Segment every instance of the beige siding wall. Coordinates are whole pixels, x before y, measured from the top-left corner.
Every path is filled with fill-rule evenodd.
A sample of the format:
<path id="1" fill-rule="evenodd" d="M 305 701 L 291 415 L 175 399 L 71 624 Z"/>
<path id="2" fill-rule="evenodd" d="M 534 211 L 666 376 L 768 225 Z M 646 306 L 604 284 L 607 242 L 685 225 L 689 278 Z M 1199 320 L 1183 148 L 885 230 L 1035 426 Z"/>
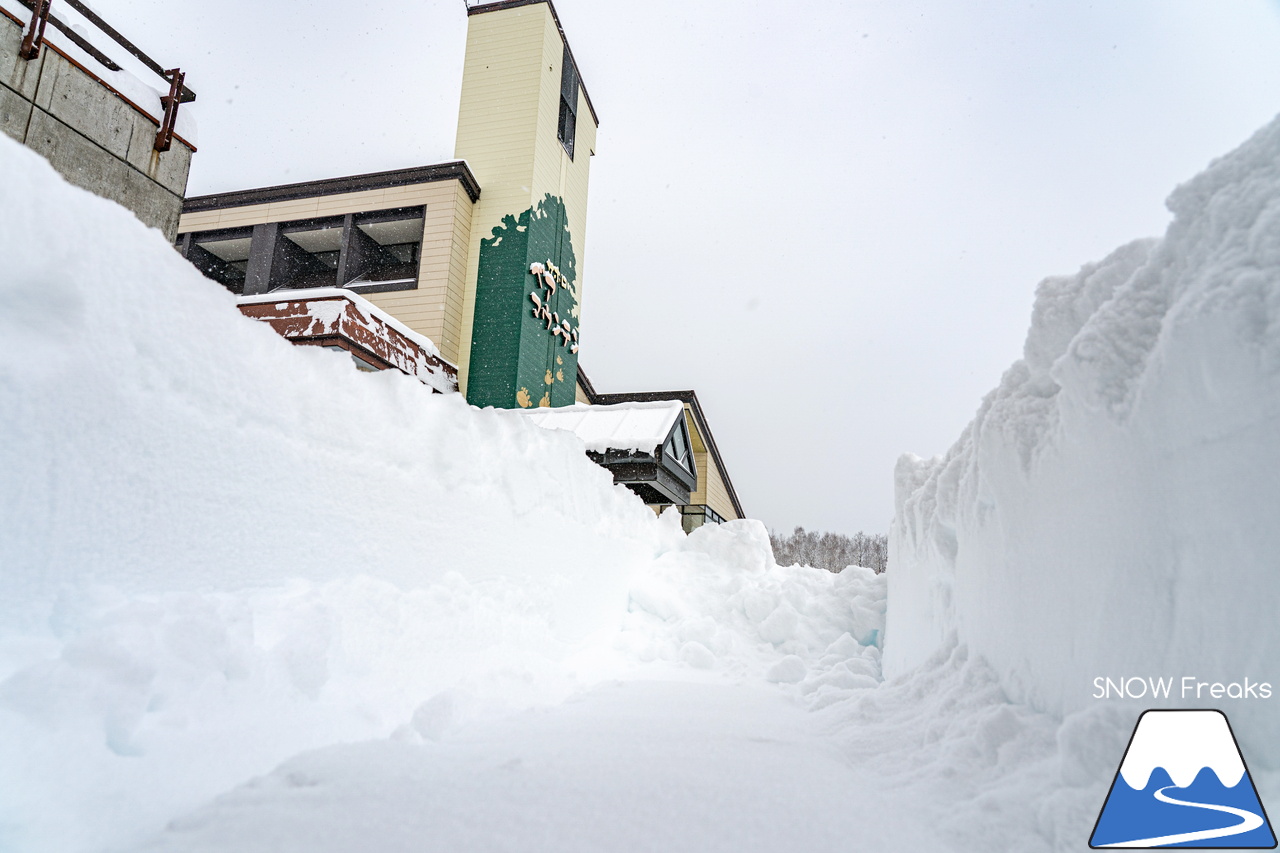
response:
<path id="1" fill-rule="evenodd" d="M 539 123 L 540 92 L 544 74 L 542 35 L 549 13 L 544 3 L 470 16 L 454 157 L 466 160 L 483 191 L 474 209 L 468 255 L 458 364 L 460 389 L 466 392 L 478 270 L 480 241 L 489 237 L 504 215 L 517 214 L 531 206 L 533 197 L 532 174 Z"/>
<path id="2" fill-rule="evenodd" d="M 584 87 L 579 85 L 574 157 L 570 158 L 557 137 L 564 44 L 549 10 L 545 15 L 544 38 L 544 66 L 548 68 L 540 94 L 539 122 L 533 186 L 535 201 L 548 193 L 561 197 L 564 201 L 577 264 L 577 297 L 579 301 L 579 319 L 583 291 L 589 169 L 596 142 L 596 126 L 586 100 Z"/>
<path id="3" fill-rule="evenodd" d="M 685 419 L 695 463 L 697 478 L 697 486 L 690 496 L 690 504 L 705 504 L 707 479 L 706 472 L 711 458 L 701 434 L 698 430 L 689 404 L 685 403 Z"/>
<path id="4" fill-rule="evenodd" d="M 690 504 L 710 506 L 727 521 L 739 518 L 734 508 L 723 479 L 722 475 L 711 454 L 706 452 L 695 452 L 694 456 L 698 471 L 698 489 L 690 495 Z"/>
<path id="5" fill-rule="evenodd" d="M 455 158 L 466 160 L 483 191 L 474 211 L 469 248 L 458 360 L 460 384 L 465 394 L 469 363 L 480 241 L 490 237 L 505 215 L 517 216 L 549 193 L 565 199 L 578 269 L 579 300 L 581 289 L 586 223 L 587 176 L 596 129 L 580 89 L 575 158 L 571 162 L 557 138 L 563 44 L 548 5 L 540 3 L 470 16 L 455 152 Z"/>
<path id="6" fill-rule="evenodd" d="M 707 471 L 711 458 L 709 453 L 694 451 L 694 459 L 697 471 L 697 489 L 691 493 L 689 504 L 706 504 Z"/>
<path id="7" fill-rule="evenodd" d="M 733 520 L 739 517 L 735 510 L 729 496 L 719 469 L 714 463 L 714 459 L 708 455 L 706 499 L 705 503 L 727 520 Z"/>
<path id="8" fill-rule="evenodd" d="M 577 317 L 580 321 L 584 292 L 585 250 L 587 229 L 588 188 L 591 157 L 595 154 L 597 128 L 580 87 L 578 105 L 575 156 L 571 162 L 561 151 L 562 170 L 561 175 L 561 195 L 565 201 L 574 251 L 577 259 L 577 281 L 579 305 Z"/>
<path id="9" fill-rule="evenodd" d="M 685 404 L 686 422 L 690 435 L 698 476 L 697 490 L 691 493 L 690 504 L 709 506 L 728 521 L 739 518 L 725 485 L 723 474 L 719 469 L 702 436 L 698 431 L 689 404 Z"/>
<path id="10" fill-rule="evenodd" d="M 448 194 L 435 203 L 427 202 L 418 289 L 367 294 L 366 298 L 435 342 L 444 358 L 456 365 L 459 359 L 463 300 L 465 291 L 467 250 L 469 244 L 472 202 L 459 181 L 450 181 Z"/>
<path id="11" fill-rule="evenodd" d="M 418 205 L 426 206 L 418 288 L 413 290 L 365 294 L 366 298 L 417 332 L 431 338 L 446 359 L 457 364 L 460 350 L 461 328 L 472 205 L 460 181 L 452 180 L 184 214 L 179 223 L 179 233 L 238 227 Z"/>

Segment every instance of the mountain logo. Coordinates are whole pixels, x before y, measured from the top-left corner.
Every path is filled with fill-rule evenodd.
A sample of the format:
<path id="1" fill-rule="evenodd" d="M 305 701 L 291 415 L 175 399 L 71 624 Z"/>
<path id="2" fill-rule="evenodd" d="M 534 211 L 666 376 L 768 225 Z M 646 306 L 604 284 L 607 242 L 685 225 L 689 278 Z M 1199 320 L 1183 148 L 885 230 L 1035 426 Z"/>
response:
<path id="1" fill-rule="evenodd" d="M 1277 841 L 1225 714 L 1216 710 L 1148 710 L 1140 716 L 1097 821 L 1089 845 L 1093 849 L 1127 848 L 1276 849 Z"/>

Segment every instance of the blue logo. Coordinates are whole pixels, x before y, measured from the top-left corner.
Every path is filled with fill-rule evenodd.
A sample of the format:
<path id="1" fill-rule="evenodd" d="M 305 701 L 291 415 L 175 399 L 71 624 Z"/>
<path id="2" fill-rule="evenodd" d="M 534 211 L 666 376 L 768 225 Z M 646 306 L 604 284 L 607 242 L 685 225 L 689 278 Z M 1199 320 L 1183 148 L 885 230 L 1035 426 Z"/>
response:
<path id="1" fill-rule="evenodd" d="M 1274 849 L 1278 844 L 1225 714 L 1215 710 L 1148 710 L 1140 717 L 1091 836 L 1090 848 L 1185 848 Z"/>

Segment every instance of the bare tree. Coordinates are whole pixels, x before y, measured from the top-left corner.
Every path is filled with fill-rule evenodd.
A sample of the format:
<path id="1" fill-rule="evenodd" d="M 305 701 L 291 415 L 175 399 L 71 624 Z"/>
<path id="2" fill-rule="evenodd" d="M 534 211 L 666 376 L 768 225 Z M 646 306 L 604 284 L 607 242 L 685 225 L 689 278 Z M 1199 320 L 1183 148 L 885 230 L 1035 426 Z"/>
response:
<path id="1" fill-rule="evenodd" d="M 860 531 L 852 536 L 825 532 L 811 532 L 797 526 L 789 536 L 770 532 L 770 539 L 776 561 L 780 566 L 805 565 L 824 569 L 838 573 L 851 564 L 873 569 L 877 573 L 883 573 L 887 567 L 888 543 L 887 536 L 882 534 L 866 534 Z"/>

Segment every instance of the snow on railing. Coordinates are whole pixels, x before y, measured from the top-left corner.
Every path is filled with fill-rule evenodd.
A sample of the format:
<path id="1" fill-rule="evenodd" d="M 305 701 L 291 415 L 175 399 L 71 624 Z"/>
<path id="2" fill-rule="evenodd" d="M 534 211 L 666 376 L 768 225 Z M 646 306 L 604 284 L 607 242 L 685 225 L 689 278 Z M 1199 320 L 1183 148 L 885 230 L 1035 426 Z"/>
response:
<path id="1" fill-rule="evenodd" d="M 81 0 L 56 0 L 59 7 L 65 6 L 71 12 L 62 17 L 53 13 L 54 0 L 5 0 L 25 8 L 28 16 L 19 16 L 0 5 L 0 12 L 25 28 L 20 57 L 28 62 L 39 57 L 41 47 L 48 43 L 69 58 L 82 64 L 94 63 L 104 72 L 96 75 L 133 105 L 153 118 L 160 126 L 154 146 L 157 151 L 167 151 L 178 129 L 178 105 L 196 100 L 196 93 L 185 85 L 185 74 L 178 68 L 166 69 L 108 23 Z M 162 94 L 133 75 L 100 48 L 89 36 L 90 26 L 120 47 L 144 68 L 160 77 L 166 84 L 167 94 Z M 188 122 L 180 131 L 185 141 L 193 142 L 195 124 Z M 59 33 L 58 44 L 47 41 L 47 30 L 50 26 Z"/>

